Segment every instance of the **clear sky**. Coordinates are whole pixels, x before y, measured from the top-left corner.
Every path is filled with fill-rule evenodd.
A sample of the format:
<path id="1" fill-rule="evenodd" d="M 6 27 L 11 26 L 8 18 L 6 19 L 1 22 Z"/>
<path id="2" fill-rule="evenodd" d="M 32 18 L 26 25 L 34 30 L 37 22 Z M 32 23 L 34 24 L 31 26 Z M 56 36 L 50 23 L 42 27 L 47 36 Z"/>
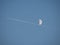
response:
<path id="1" fill-rule="evenodd" d="M 1 11 L 0 16 L 0 45 L 60 45 L 60 27 L 59 29 L 60 23 L 59 25 L 60 21 L 59 18 L 60 20 L 60 12 L 59 14 L 60 8 L 60 2 L 59 4 L 60 1 L 58 0 L 0 0 L 0 13 Z M 24 23 L 20 21 L 12 20 L 15 19 L 26 21 L 31 23 L 35 23 L 34 24 Z M 42 19 L 43 22 L 41 26 L 38 25 L 38 20 L 41 19 Z"/>

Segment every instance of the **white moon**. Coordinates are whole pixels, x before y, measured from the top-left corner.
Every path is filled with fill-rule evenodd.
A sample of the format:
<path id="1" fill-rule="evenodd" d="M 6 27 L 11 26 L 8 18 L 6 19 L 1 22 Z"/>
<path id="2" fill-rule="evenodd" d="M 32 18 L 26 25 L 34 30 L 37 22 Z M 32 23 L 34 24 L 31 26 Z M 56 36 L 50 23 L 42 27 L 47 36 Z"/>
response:
<path id="1" fill-rule="evenodd" d="M 43 20 L 39 19 L 39 25 L 42 25 L 42 21 Z"/>

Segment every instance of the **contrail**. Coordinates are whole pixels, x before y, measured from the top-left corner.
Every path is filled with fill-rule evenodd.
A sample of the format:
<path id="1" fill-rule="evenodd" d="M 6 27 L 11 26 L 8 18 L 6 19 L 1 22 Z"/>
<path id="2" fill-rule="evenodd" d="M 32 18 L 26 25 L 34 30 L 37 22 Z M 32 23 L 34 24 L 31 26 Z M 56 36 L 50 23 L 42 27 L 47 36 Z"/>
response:
<path id="1" fill-rule="evenodd" d="M 31 22 L 30 22 L 18 19 L 14 18 L 8 18 L 9 20 L 18 21 L 16 22 L 21 22 L 34 25 L 39 25 Z"/>

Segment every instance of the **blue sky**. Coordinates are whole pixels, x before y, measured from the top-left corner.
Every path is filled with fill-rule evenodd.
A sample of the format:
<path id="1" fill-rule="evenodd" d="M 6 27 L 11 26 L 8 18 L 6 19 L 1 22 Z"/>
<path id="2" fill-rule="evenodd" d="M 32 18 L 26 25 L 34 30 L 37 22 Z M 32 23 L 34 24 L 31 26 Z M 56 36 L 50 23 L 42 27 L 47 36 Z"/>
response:
<path id="1" fill-rule="evenodd" d="M 0 44 L 3 45 L 60 45 L 60 37 L 59 39 L 60 35 L 59 37 L 60 33 L 58 32 L 60 32 L 59 28 L 60 30 L 59 25 L 60 21 L 59 20 L 60 14 L 59 16 L 60 12 L 59 14 L 60 9 L 59 11 L 60 4 L 59 6 L 60 2 L 59 4 L 60 1 L 56 0 L 1 0 L 0 3 L 1 1 L 0 8 L 1 12 L 0 15 L 1 13 L 0 18 L 0 27 L 1 25 L 0 30 L 1 33 L 0 42 L 1 40 Z M 32 24 L 25 23 L 18 21 L 13 20 L 14 19 L 16 19 L 27 21 L 33 23 L 34 23 L 34 25 Z M 41 26 L 38 26 L 38 20 L 41 19 L 42 19 L 43 23 Z M 14 18 L 12 19 L 11 19 L 9 18 Z"/>

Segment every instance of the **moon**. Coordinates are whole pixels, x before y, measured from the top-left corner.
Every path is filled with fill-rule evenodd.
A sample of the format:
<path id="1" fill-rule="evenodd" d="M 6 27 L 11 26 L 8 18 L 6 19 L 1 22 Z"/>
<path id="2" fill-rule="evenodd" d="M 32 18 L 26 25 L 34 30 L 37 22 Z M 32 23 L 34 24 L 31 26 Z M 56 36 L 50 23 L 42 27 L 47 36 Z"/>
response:
<path id="1" fill-rule="evenodd" d="M 42 25 L 42 21 L 43 22 L 40 18 L 39 21 L 38 25 Z"/>

